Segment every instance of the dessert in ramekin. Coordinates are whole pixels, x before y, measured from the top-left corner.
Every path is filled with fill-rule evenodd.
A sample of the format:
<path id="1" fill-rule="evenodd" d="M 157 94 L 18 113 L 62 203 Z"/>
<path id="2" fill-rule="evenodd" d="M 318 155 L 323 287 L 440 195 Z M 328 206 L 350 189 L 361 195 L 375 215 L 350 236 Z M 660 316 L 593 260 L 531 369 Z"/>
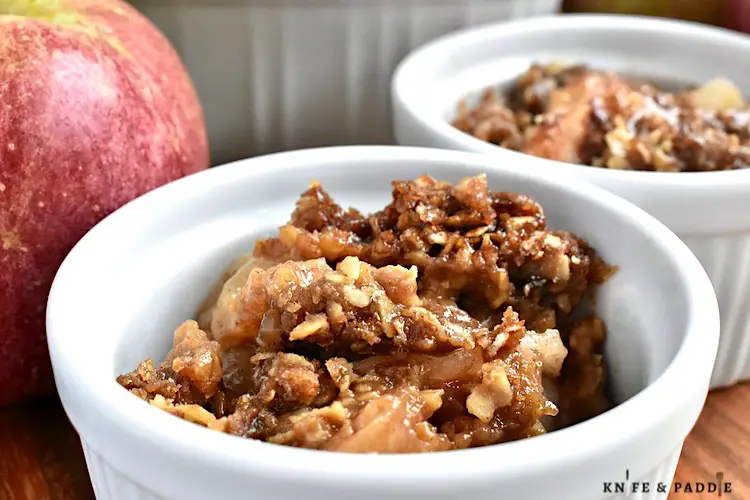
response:
<path id="1" fill-rule="evenodd" d="M 686 246 L 662 224 L 632 204 L 588 184 L 555 176 L 543 177 L 526 170 L 525 165 L 538 160 L 523 155 L 507 166 L 488 156 L 435 150 L 389 147 L 352 147 L 291 152 L 238 162 L 186 178 L 144 196 L 111 215 L 81 240 L 62 266 L 52 287 L 47 314 L 49 343 L 57 386 L 64 406 L 82 441 L 97 496 L 118 499 L 160 499 L 246 498 L 249 492 L 263 498 L 290 499 L 302 496 L 317 500 L 332 497 L 373 499 L 496 497 L 500 495 L 521 499 L 555 498 L 574 500 L 601 498 L 603 483 L 637 478 L 654 484 L 670 484 L 683 441 L 697 419 L 706 396 L 718 342 L 719 319 L 716 298 L 706 273 Z M 604 352 L 611 409 L 576 425 L 513 442 L 435 453 L 357 454 L 299 448 L 237 437 L 178 418 L 130 393 L 115 380 L 149 356 L 159 363 L 173 346 L 173 331 L 187 318 L 197 318 L 212 287 L 236 257 L 252 250 L 257 239 L 274 237 L 289 218 L 290 209 L 314 178 L 343 206 L 370 212 L 388 204 L 394 179 L 415 179 L 425 173 L 449 183 L 484 173 L 490 190 L 527 194 L 542 206 L 549 228 L 566 229 L 586 240 L 605 262 L 617 265 L 617 271 L 598 288 L 594 309 L 608 327 Z M 351 280 L 357 269 L 348 264 L 330 276 L 334 281 Z M 294 334 L 317 333 L 321 322 L 311 321 Z M 186 376 L 184 358 L 172 357 L 172 369 Z M 348 294 L 358 303 L 363 291 L 354 286 Z"/>

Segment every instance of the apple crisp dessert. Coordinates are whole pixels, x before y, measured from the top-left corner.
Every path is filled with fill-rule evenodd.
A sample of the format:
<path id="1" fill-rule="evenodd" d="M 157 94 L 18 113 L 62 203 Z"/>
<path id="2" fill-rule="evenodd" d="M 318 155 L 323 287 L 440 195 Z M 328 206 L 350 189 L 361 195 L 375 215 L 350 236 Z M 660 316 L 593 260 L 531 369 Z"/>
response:
<path id="1" fill-rule="evenodd" d="M 470 107 L 464 102 L 460 104 L 453 126 L 484 141 L 546 159 L 613 169 L 674 172 L 730 170 L 750 167 L 750 110 L 738 88 L 726 79 L 715 79 L 696 89 L 674 93 L 609 72 L 592 70 L 584 66 L 533 65 L 504 95 L 492 88 L 486 91 L 476 106 Z"/>
<path id="2" fill-rule="evenodd" d="M 301 196 L 288 224 L 280 228 L 277 237 L 258 241 L 253 252 L 236 261 L 200 316 L 177 327 L 172 349 L 161 364 L 145 359 L 133 372 L 118 376 L 118 382 L 133 394 L 171 414 L 218 431 L 277 444 L 342 452 L 411 453 L 478 447 L 529 437 L 585 420 L 610 408 L 605 394 L 604 323 L 585 309 L 594 289 L 614 272 L 581 237 L 548 228 L 542 207 L 527 195 L 489 191 L 485 176 L 465 178 L 454 186 L 424 175 L 416 180 L 393 182 L 393 201 L 382 210 L 369 215 L 341 208 L 317 183 Z"/>

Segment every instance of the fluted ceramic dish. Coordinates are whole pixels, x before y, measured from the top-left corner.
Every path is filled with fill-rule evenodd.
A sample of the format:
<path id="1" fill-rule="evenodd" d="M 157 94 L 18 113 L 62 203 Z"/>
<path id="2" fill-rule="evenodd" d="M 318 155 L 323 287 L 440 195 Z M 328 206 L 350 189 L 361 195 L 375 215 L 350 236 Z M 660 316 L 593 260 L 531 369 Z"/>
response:
<path id="1" fill-rule="evenodd" d="M 700 84 L 720 75 L 734 81 L 750 98 L 750 37 L 721 29 L 685 22 L 628 16 L 566 15 L 533 20 L 503 23 L 450 35 L 420 48 L 406 59 L 395 74 L 392 87 L 397 141 L 403 145 L 436 147 L 490 154 L 502 163 L 517 163 L 522 154 L 506 150 L 463 133 L 451 126 L 459 101 L 478 94 L 485 88 L 511 82 L 534 62 L 560 61 L 584 64 L 664 81 Z M 713 389 L 750 379 L 750 197 L 750 169 L 736 171 L 675 173 L 620 171 L 541 160 L 529 165 L 539 177 L 551 172 L 586 180 L 634 202 L 676 232 L 698 257 L 712 280 L 720 304 L 722 324 L 719 352 L 712 380 Z"/>
<path id="2" fill-rule="evenodd" d="M 718 306 L 707 275 L 685 245 L 658 221 L 628 202 L 587 184 L 531 174 L 523 167 L 537 160 L 522 156 L 505 163 L 486 156 L 436 150 L 388 147 L 349 147 L 292 152 L 253 159 L 212 169 L 160 188 L 117 211 L 89 232 L 67 257 L 53 284 L 47 314 L 48 339 L 57 387 L 66 412 L 80 435 L 97 497 L 103 500 L 300 500 L 355 499 L 359 500 L 512 499 L 601 500 L 605 483 L 630 480 L 652 484 L 646 499 L 661 498 L 657 485 L 670 485 L 683 442 L 704 405 L 718 340 Z M 517 442 L 460 451 L 399 455 L 346 454 L 299 449 L 240 438 L 199 427 L 148 405 L 119 386 L 114 378 L 147 357 L 162 358 L 170 347 L 174 328 L 194 313 L 233 258 L 251 249 L 255 238 L 272 234 L 288 219 L 298 197 L 315 178 L 341 203 L 372 211 L 390 201 L 392 179 L 411 179 L 425 173 L 450 182 L 486 171 L 491 190 L 519 191 L 534 196 L 544 207 L 551 227 L 565 228 L 587 238 L 607 261 L 620 266 L 618 273 L 601 288 L 596 305 L 609 330 L 606 352 L 617 407 L 580 425 Z M 621 500 L 631 497 L 613 494 L 606 498 Z"/>
<path id="3" fill-rule="evenodd" d="M 170 39 L 188 67 L 204 107 L 213 161 L 219 163 L 261 154 L 299 148 L 347 144 L 393 144 L 388 86 L 391 76 L 399 61 L 411 50 L 430 39 L 461 28 L 502 20 L 552 14 L 559 10 L 562 0 L 132 0 L 132 4 L 145 13 Z"/>

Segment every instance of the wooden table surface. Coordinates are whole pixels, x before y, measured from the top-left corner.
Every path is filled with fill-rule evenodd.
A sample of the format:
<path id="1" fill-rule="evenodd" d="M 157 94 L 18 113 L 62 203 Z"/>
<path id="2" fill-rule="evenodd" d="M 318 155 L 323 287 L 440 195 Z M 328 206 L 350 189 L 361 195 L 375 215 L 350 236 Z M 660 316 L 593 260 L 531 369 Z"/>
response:
<path id="1" fill-rule="evenodd" d="M 78 438 L 57 401 L 45 400 L 21 407 L 0 410 L 0 500 L 90 500 L 94 499 Z M 732 493 L 723 497 L 729 499 L 750 500 L 750 383 L 727 390 L 718 391 L 710 395 L 700 420 L 686 442 L 675 481 L 683 483 L 707 482 L 715 479 L 718 472 L 724 472 L 724 482 L 731 482 Z M 672 494 L 670 500 L 698 500 L 718 498 L 716 494 Z"/>

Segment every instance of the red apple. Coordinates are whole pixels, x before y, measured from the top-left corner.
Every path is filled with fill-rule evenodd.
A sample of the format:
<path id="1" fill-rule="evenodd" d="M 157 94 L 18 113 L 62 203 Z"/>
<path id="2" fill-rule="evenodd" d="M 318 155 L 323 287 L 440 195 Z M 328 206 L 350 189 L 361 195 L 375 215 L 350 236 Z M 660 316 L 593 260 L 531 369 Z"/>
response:
<path id="1" fill-rule="evenodd" d="M 729 0 L 729 6 L 727 10 L 727 27 L 740 31 L 747 34 L 750 34 L 750 0 Z"/>
<path id="2" fill-rule="evenodd" d="M 12 0 L 0 2 L 0 405 L 17 402 L 51 391 L 52 380 L 45 337 L 45 308 L 47 295 L 56 270 L 73 245 L 100 219 L 130 200 L 162 184 L 208 167 L 209 160 L 203 112 L 183 64 L 162 34 L 133 8 L 118 0 Z M 102 335 L 106 335 L 107 324 L 102 324 Z"/>

